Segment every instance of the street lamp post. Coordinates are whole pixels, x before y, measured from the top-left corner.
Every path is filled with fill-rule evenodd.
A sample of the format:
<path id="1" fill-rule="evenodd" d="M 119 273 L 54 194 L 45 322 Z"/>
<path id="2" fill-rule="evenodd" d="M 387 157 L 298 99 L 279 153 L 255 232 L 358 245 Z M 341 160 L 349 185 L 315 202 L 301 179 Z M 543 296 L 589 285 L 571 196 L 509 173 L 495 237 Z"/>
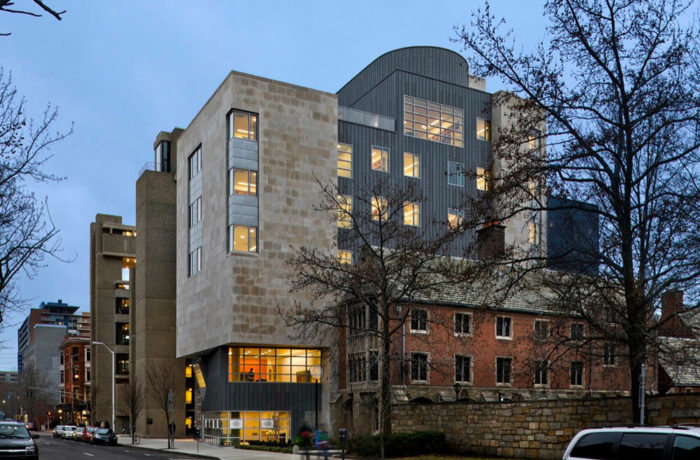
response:
<path id="1" fill-rule="evenodd" d="M 111 426 L 112 430 L 116 433 L 115 420 L 115 373 L 116 372 L 115 365 L 115 352 L 111 349 L 105 344 L 103 342 L 93 341 L 92 344 L 97 345 L 101 345 L 105 347 L 111 354 L 112 360 L 112 413 Z"/>

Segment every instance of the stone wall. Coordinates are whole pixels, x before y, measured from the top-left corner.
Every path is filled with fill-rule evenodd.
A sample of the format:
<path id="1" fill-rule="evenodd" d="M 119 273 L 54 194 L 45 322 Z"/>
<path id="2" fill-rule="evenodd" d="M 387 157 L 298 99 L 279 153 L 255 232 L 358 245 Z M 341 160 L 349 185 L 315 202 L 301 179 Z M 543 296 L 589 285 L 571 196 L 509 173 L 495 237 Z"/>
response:
<path id="1" fill-rule="evenodd" d="M 425 430 L 441 430 L 445 432 L 450 443 L 461 451 L 471 451 L 479 454 L 509 457 L 554 459 L 561 457 L 568 443 L 575 433 L 585 428 L 631 424 L 631 404 L 629 398 L 558 400 L 502 403 L 489 403 L 401 404 L 393 406 L 392 427 L 394 432 Z M 700 398 L 697 394 L 648 397 L 646 413 L 650 425 L 664 425 L 680 423 L 700 423 Z"/>

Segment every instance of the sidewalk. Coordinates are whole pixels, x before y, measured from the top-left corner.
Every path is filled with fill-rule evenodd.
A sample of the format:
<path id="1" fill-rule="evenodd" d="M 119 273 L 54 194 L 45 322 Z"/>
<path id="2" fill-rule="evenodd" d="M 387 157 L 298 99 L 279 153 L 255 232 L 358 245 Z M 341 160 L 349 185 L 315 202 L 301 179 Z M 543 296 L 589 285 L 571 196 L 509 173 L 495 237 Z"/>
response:
<path id="1" fill-rule="evenodd" d="M 223 460 L 241 460 L 245 459 L 256 460 L 284 460 L 299 459 L 299 455 L 251 450 L 238 449 L 231 447 L 213 446 L 200 441 L 199 445 L 199 452 L 197 452 L 197 446 L 194 440 L 190 438 L 186 439 L 175 439 L 175 449 L 167 449 L 167 439 L 163 438 L 155 439 L 140 439 L 140 444 L 136 445 L 131 445 L 131 437 L 127 435 L 119 435 L 119 445 L 131 448 L 139 448 L 151 450 L 156 450 L 178 454 L 183 454 Z"/>

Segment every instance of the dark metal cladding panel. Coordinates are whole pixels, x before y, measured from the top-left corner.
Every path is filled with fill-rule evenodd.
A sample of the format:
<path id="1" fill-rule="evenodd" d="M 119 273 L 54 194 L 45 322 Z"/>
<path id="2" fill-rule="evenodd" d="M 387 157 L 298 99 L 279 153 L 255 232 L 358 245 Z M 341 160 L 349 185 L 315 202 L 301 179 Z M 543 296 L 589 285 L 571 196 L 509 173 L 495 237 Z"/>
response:
<path id="1" fill-rule="evenodd" d="M 323 385 L 310 383 L 244 382 L 228 382 L 228 347 L 221 347 L 209 355 L 203 358 L 201 364 L 206 382 L 207 388 L 202 407 L 202 411 L 287 411 L 291 412 L 292 433 L 296 433 L 304 418 L 305 413 L 315 410 L 315 398 L 318 397 L 320 411 L 323 398 Z"/>
<path id="2" fill-rule="evenodd" d="M 338 91 L 339 105 L 343 106 L 354 107 L 354 103 L 373 87 L 378 84 L 396 70 L 422 75 L 435 80 L 444 81 L 454 85 L 468 87 L 468 65 L 466 61 L 460 54 L 444 48 L 419 46 L 403 48 L 388 52 L 376 59 Z M 386 115 L 380 111 L 379 114 Z"/>
<path id="3" fill-rule="evenodd" d="M 447 213 L 449 208 L 462 209 L 466 215 L 465 197 L 474 197 L 478 193 L 474 176 L 477 167 L 489 167 L 491 159 L 491 143 L 476 139 L 476 117 L 490 119 L 491 107 L 491 94 L 403 71 L 396 71 L 368 91 L 356 101 L 354 108 L 393 117 L 396 121 L 397 131 L 393 133 L 351 123 L 339 121 L 338 141 L 353 145 L 353 179 L 339 178 L 339 187 L 342 193 L 355 196 L 362 191 L 367 191 L 380 180 L 390 180 L 393 185 L 401 186 L 412 181 L 426 200 L 421 210 L 421 223 L 427 231 L 427 237 L 434 237 L 447 226 Z M 464 110 L 464 147 L 458 147 L 404 135 L 403 128 L 403 95 L 411 96 Z M 373 171 L 370 164 L 371 149 L 373 145 L 390 148 L 389 173 Z M 421 161 L 420 180 L 403 176 L 403 152 L 409 152 L 420 155 Z M 449 185 L 447 173 L 448 161 L 462 163 L 469 175 L 464 178 L 464 187 Z M 451 249 L 451 255 L 462 256 L 470 242 L 465 240 Z"/>

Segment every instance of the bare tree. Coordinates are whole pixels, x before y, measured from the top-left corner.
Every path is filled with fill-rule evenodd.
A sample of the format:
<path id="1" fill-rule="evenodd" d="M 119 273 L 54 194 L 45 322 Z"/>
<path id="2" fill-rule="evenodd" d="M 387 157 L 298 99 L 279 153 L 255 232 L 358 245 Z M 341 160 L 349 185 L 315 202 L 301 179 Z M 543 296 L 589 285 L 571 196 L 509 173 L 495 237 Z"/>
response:
<path id="1" fill-rule="evenodd" d="M 539 291 L 549 294 L 542 300 L 563 317 L 579 317 L 586 321 L 586 340 L 591 355 L 624 358 L 631 368 L 630 385 L 634 421 L 639 420 L 639 384 L 643 364 L 662 349 L 663 341 L 656 340 L 665 321 L 658 319 L 659 300 L 664 292 L 683 289 L 695 298 L 690 310 L 697 310 L 697 289 L 700 276 L 700 186 L 698 179 L 700 148 L 700 59 L 697 29 L 679 24 L 693 2 L 672 0 L 548 0 L 543 10 L 550 20 L 547 38 L 528 53 L 515 43 L 514 34 L 492 15 L 489 5 L 473 14 L 471 25 L 457 29 L 458 37 L 471 59 L 471 73 L 503 79 L 511 92 L 495 94 L 493 104 L 505 107 L 511 122 L 494 135 L 493 156 L 508 161 L 509 168 L 494 172 L 492 198 L 500 204 L 492 210 L 495 219 L 502 221 L 534 212 L 572 210 L 595 218 L 599 223 L 596 245 L 582 245 L 579 262 L 589 264 L 585 277 L 560 274 L 541 276 Z M 523 272 L 544 269 L 556 260 L 525 250 L 511 253 L 521 255 L 508 260 L 520 279 Z M 532 192 L 546 185 L 549 193 L 565 198 L 555 207 L 542 198 L 548 194 Z M 546 140 L 546 155 L 532 155 L 533 150 L 542 150 Z M 571 251 L 553 256 L 565 258 Z M 594 205 L 584 205 L 572 198 Z"/>
<path id="2" fill-rule="evenodd" d="M 56 392 L 51 388 L 45 371 L 36 368 L 33 362 L 29 362 L 23 368 L 18 377 L 18 400 L 22 412 L 26 414 L 31 421 L 38 421 L 44 418 L 45 414 L 53 407 L 53 400 Z"/>
<path id="3" fill-rule="evenodd" d="M 44 166 L 51 157 L 49 150 L 72 132 L 53 132 L 58 113 L 56 108 L 48 106 L 39 123 L 27 118 L 25 112 L 25 100 L 19 97 L 10 77 L 0 67 L 0 325 L 3 321 L 5 310 L 21 307 L 23 303 L 16 290 L 15 283 L 16 277 L 21 273 L 31 277 L 42 264 L 45 256 L 56 256 L 59 246 L 58 231 L 51 221 L 46 202 L 40 201 L 27 187 L 28 183 L 55 182 L 62 179 L 44 171 Z"/>
<path id="4" fill-rule="evenodd" d="M 120 386 L 120 390 L 122 402 L 129 412 L 129 421 L 130 431 L 132 438 L 132 444 L 135 444 L 135 423 L 144 406 L 144 397 L 142 384 L 136 373 L 132 373 L 129 378 L 129 382 L 125 385 Z"/>
<path id="5" fill-rule="evenodd" d="M 163 410 L 166 420 L 166 425 L 169 434 L 171 420 L 171 404 L 180 397 L 176 391 L 181 375 L 177 372 L 177 368 L 164 363 L 159 363 L 152 366 L 147 369 L 146 380 L 151 395 L 157 406 Z M 168 448 L 172 448 L 171 437 L 168 435 Z"/>
<path id="6" fill-rule="evenodd" d="M 423 223 L 419 227 L 421 207 L 426 200 L 410 186 L 399 187 L 381 181 L 372 187 L 354 194 L 351 198 L 343 196 L 335 185 L 320 184 L 321 202 L 317 209 L 338 223 L 340 247 L 324 248 L 298 248 L 289 263 L 295 275 L 291 281 L 292 291 L 311 295 L 311 302 L 296 302 L 293 308 L 280 311 L 288 325 L 305 341 L 322 340 L 332 333 L 332 340 L 338 340 L 338 336 L 347 338 L 350 373 L 373 373 L 378 384 L 377 393 L 368 404 L 376 405 L 378 412 L 382 459 L 384 455 L 384 435 L 391 431 L 391 401 L 392 363 L 400 365 L 400 372 L 405 372 L 406 358 L 394 352 L 397 340 L 406 322 L 411 320 L 412 307 L 417 303 L 434 298 L 450 281 L 449 273 L 465 273 L 460 264 L 445 257 L 459 232 L 449 227 L 447 222 Z M 426 315 L 414 320 L 434 323 L 440 315 Z"/>
<path id="7" fill-rule="evenodd" d="M 11 0 L 0 0 L 0 12 L 4 12 L 8 13 L 26 15 L 34 17 L 42 17 L 42 14 L 22 8 L 21 9 L 15 8 L 15 2 Z M 55 18 L 60 21 L 63 18 L 61 17 L 67 10 L 59 11 L 47 5 L 41 0 L 32 0 L 35 5 Z M 12 33 L 0 33 L 0 36 L 8 36 Z"/>

